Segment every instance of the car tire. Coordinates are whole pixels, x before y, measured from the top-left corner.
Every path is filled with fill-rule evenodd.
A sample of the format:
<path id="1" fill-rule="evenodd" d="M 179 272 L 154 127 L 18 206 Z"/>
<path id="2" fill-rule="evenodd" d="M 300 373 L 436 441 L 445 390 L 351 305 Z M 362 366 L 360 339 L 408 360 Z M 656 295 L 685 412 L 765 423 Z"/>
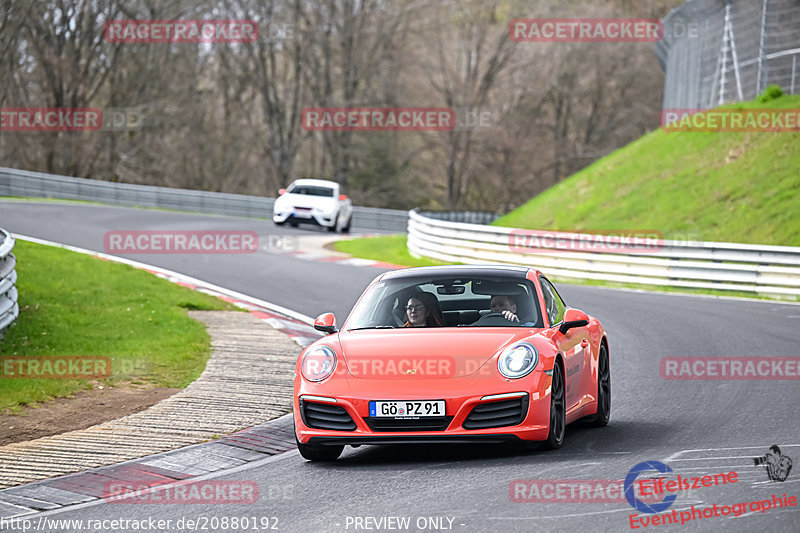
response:
<path id="1" fill-rule="evenodd" d="M 327 227 L 328 232 L 335 232 L 339 229 L 340 223 L 340 218 L 341 212 L 337 212 L 337 213 L 333 221 L 331 226 Z"/>
<path id="2" fill-rule="evenodd" d="M 548 436 L 544 442 L 544 446 L 549 449 L 559 449 L 563 444 L 565 439 L 566 423 L 566 407 L 564 377 L 562 370 L 560 361 L 556 361 L 553 371 L 551 389 L 551 397 L 550 416 Z"/>
<path id="3" fill-rule="evenodd" d="M 596 415 L 591 415 L 588 419 L 589 424 L 596 427 L 603 427 L 608 425 L 610 419 L 611 397 L 611 380 L 607 346 L 601 343 L 598 359 L 598 378 L 597 382 L 598 388 L 597 398 L 598 404 Z"/>
<path id="4" fill-rule="evenodd" d="M 298 450 L 303 458 L 310 461 L 322 461 L 329 462 L 337 460 L 345 447 L 342 445 L 324 445 L 304 444 L 299 442 L 296 436 L 296 442 Z"/>
<path id="5" fill-rule="evenodd" d="M 352 220 L 352 214 L 348 219 L 347 223 L 341 230 L 342 233 L 349 233 L 350 231 Z"/>
<path id="6" fill-rule="evenodd" d="M 298 227 L 298 222 L 294 221 L 289 221 L 289 225 L 294 228 Z"/>

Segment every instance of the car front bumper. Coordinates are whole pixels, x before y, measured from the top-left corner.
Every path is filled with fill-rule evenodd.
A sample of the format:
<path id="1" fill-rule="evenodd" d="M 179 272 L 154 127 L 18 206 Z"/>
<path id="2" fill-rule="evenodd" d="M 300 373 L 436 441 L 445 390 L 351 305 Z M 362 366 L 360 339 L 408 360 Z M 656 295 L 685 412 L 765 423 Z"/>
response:
<path id="1" fill-rule="evenodd" d="M 536 441 L 546 440 L 549 428 L 551 378 L 543 372 L 534 371 L 532 375 L 519 380 L 455 378 L 442 380 L 420 380 L 413 383 L 402 383 L 402 390 L 395 381 L 349 378 L 315 384 L 296 376 L 293 412 L 296 434 L 299 442 L 333 445 L 420 443 L 498 442 L 519 440 Z M 369 416 L 369 401 L 410 400 L 445 400 L 446 416 L 434 419 L 421 417 L 376 418 Z M 492 425 L 491 410 L 516 413 L 509 406 L 519 400 L 519 418 L 508 423 L 508 419 L 497 418 L 498 425 Z M 334 429 L 320 426 L 320 416 L 343 421 L 350 417 L 352 429 Z M 475 424 L 475 415 L 485 417 L 480 423 L 491 427 L 469 428 Z M 489 414 L 473 412 L 476 407 L 489 404 Z M 315 404 L 313 411 L 318 414 L 309 417 L 308 404 Z M 319 409 L 330 410 L 329 414 L 319 413 Z M 424 428 L 432 424 L 437 425 L 436 429 Z"/>
<path id="2" fill-rule="evenodd" d="M 273 221 L 280 224 L 288 222 L 295 222 L 301 224 L 310 224 L 328 228 L 336 225 L 336 213 L 331 214 L 327 214 L 317 210 L 301 211 L 296 211 L 292 209 L 286 209 L 284 210 L 277 210 L 273 212 Z"/>

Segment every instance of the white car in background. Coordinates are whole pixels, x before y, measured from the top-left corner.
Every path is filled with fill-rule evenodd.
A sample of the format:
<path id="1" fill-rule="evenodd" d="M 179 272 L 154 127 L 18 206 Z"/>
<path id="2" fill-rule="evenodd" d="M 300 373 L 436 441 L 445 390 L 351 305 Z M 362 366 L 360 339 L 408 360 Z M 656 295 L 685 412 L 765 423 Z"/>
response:
<path id="1" fill-rule="evenodd" d="M 279 197 L 274 201 L 273 214 L 273 220 L 278 226 L 287 223 L 294 227 L 300 224 L 309 224 L 316 225 L 326 228 L 330 231 L 349 232 L 352 219 L 352 202 L 348 197 L 340 193 L 340 187 L 338 183 L 329 180 L 309 179 L 297 179 L 290 184 L 287 189 L 279 189 Z"/>

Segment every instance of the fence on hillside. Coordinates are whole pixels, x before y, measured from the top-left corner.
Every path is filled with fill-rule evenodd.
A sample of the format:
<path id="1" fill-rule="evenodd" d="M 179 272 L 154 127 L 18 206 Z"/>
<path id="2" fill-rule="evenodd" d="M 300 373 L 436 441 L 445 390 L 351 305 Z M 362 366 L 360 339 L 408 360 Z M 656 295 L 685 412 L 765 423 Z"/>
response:
<path id="1" fill-rule="evenodd" d="M 797 94 L 800 89 L 800 0 L 689 0 L 670 12 L 664 19 L 664 38 L 656 44 L 656 54 L 666 74 L 663 109 L 705 109 L 718 106 L 726 102 L 751 100 L 770 85 L 780 85 L 786 93 Z"/>

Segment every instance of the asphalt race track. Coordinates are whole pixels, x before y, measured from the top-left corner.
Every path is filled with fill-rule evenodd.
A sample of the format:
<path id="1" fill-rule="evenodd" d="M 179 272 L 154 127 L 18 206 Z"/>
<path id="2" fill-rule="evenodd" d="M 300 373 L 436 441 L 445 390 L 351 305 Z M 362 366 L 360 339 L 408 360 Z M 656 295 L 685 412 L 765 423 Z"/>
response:
<path id="1" fill-rule="evenodd" d="M 797 356 L 800 343 L 800 306 L 750 301 L 649 293 L 558 284 L 565 302 L 600 318 L 609 334 L 613 394 L 611 424 L 601 429 L 569 426 L 564 448 L 548 452 L 534 448 L 471 446 L 349 447 L 336 464 L 311 464 L 292 451 L 215 478 L 257 482 L 261 497 L 252 505 L 122 505 L 99 503 L 49 514 L 48 519 L 173 519 L 171 531 L 184 531 L 174 525 L 179 518 L 277 517 L 277 531 L 388 531 L 400 524 L 387 517 L 409 517 L 409 530 L 498 531 L 632 531 L 628 517 L 636 512 L 625 502 L 568 502 L 559 497 L 545 503 L 513 502 L 515 480 L 621 480 L 637 462 L 660 460 L 685 477 L 736 470 L 740 481 L 721 487 L 706 487 L 680 494 L 671 508 L 679 512 L 692 506 L 729 505 L 783 496 L 800 497 L 800 471 L 797 466 L 785 482 L 770 482 L 764 469 L 752 461 L 775 443 L 796 462 L 800 460 L 800 428 L 797 405 L 800 394 L 796 380 L 685 381 L 663 380 L 658 365 L 665 356 Z M 325 311 L 335 311 L 340 324 L 366 284 L 382 270 L 299 259 L 286 254 L 268 252 L 242 255 L 136 255 L 129 258 L 167 268 L 313 316 Z M 12 232 L 103 251 L 103 234 L 110 230 L 185 229 L 235 229 L 256 231 L 261 236 L 311 235 L 320 230 L 277 228 L 270 222 L 149 210 L 55 203 L 0 202 L 0 226 Z M 799 531 L 800 508 L 749 510 L 739 517 L 710 517 L 675 526 L 653 525 L 638 530 L 721 531 Z"/>

